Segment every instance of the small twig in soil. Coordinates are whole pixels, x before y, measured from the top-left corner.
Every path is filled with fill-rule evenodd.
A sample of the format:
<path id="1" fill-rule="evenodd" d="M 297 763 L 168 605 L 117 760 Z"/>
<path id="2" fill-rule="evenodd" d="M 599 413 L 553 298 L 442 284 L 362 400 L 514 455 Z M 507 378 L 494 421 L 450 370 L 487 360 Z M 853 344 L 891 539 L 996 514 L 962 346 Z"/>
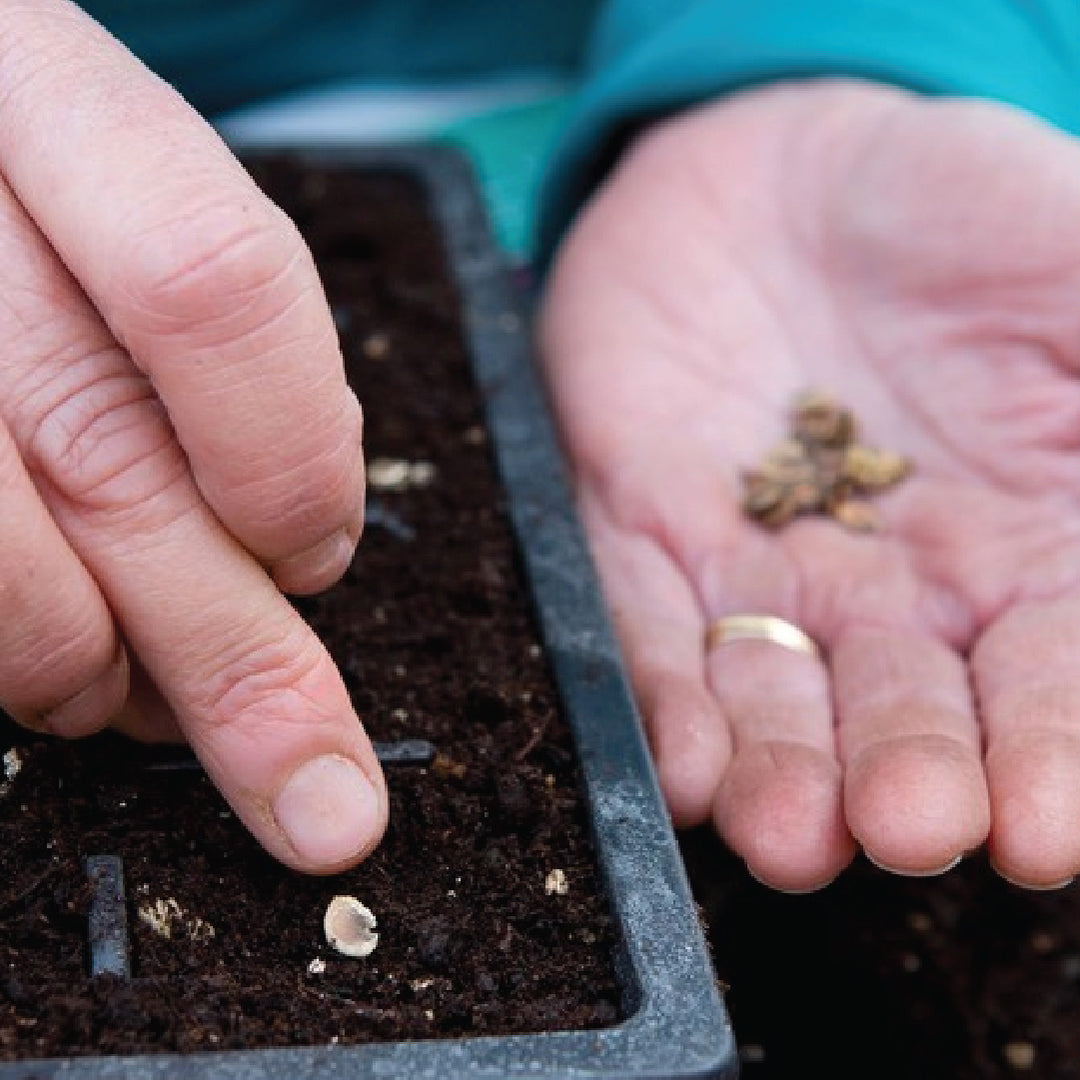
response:
<path id="1" fill-rule="evenodd" d="M 431 742 L 421 739 L 408 739 L 391 742 L 373 741 L 373 747 L 377 758 L 382 765 L 429 765 L 436 755 L 436 749 Z M 152 771 L 201 771 L 202 766 L 197 757 L 188 750 L 178 754 L 149 762 L 145 767 Z"/>
<path id="2" fill-rule="evenodd" d="M 514 760 L 520 762 L 524 760 L 541 742 L 548 727 L 548 720 L 546 717 L 541 724 L 533 728 L 531 736 L 522 747 L 514 754 Z"/>
<path id="3" fill-rule="evenodd" d="M 92 977 L 108 974 L 127 980 L 131 975 L 122 859 L 115 856 L 88 856 L 85 862 L 87 878 L 92 888 L 92 895 L 88 918 L 88 932 L 90 947 L 90 972 Z"/>

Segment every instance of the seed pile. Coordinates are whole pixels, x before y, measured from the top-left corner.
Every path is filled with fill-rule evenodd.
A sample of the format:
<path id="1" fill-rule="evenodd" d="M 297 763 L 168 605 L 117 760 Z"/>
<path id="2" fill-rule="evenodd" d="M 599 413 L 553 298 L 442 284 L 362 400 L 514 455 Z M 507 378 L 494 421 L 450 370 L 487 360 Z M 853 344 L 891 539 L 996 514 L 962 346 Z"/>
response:
<path id="1" fill-rule="evenodd" d="M 852 412 L 821 392 L 807 392 L 797 399 L 792 411 L 790 436 L 773 447 L 758 466 L 743 473 L 743 510 L 750 518 L 771 529 L 778 529 L 801 515 L 815 514 L 829 516 L 852 531 L 869 532 L 878 528 L 878 516 L 868 497 L 893 485 L 910 473 L 910 462 L 898 454 L 860 444 L 857 422 Z"/>

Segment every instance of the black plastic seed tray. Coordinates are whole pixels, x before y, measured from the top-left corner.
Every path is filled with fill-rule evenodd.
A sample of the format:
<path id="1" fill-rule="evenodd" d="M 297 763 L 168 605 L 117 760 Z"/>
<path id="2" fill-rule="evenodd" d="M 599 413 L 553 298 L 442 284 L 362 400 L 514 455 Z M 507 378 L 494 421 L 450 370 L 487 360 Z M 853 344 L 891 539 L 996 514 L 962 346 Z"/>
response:
<path id="1" fill-rule="evenodd" d="M 593 1078 L 597 1080 L 675 1080 L 679 1078 L 734 1078 L 738 1073 L 734 1039 L 716 983 L 678 851 L 570 495 L 557 440 L 531 356 L 525 300 L 513 286 L 492 238 L 472 172 L 458 153 L 441 145 L 382 149 L 305 148 L 294 152 L 311 163 L 406 172 L 423 183 L 463 297 L 465 328 L 542 633 L 580 758 L 596 850 L 619 941 L 618 970 L 624 1020 L 606 1029 L 426 1041 L 203 1053 L 28 1060 L 0 1065 L 0 1080 L 359 1080 L 363 1078 Z"/>

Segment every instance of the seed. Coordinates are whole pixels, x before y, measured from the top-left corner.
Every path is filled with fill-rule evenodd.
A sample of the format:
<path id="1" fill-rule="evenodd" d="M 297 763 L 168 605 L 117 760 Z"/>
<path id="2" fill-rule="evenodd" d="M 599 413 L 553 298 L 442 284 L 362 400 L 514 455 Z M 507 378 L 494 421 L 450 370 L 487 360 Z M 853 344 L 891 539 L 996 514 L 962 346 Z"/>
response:
<path id="1" fill-rule="evenodd" d="M 408 485 L 410 463 L 404 459 L 384 458 L 376 458 L 369 463 L 367 469 L 367 485 L 375 490 L 386 491 L 404 491 Z"/>
<path id="2" fill-rule="evenodd" d="M 788 489 L 782 489 L 779 497 L 775 503 L 766 510 L 758 512 L 756 516 L 758 521 L 768 528 L 777 529 L 787 524 L 798 515 L 798 507 L 795 500 Z"/>
<path id="3" fill-rule="evenodd" d="M 908 474 L 910 467 L 908 462 L 898 454 L 858 445 L 850 445 L 845 450 L 842 468 L 842 476 L 863 489 L 877 489 L 891 486 Z"/>
<path id="4" fill-rule="evenodd" d="M 856 434 L 856 425 L 852 414 L 825 394 L 815 391 L 810 391 L 798 396 L 793 412 L 793 430 L 796 438 L 814 444 L 829 446 L 845 446 L 852 442 Z"/>
<path id="5" fill-rule="evenodd" d="M 412 488 L 429 486 L 436 477 L 437 470 L 432 462 L 422 460 L 413 462 L 405 459 L 381 457 L 371 460 L 367 467 L 367 484 L 372 490 L 395 493 L 400 493 Z"/>
<path id="6" fill-rule="evenodd" d="M 465 764 L 454 760 L 448 756 L 441 753 L 436 753 L 431 763 L 431 771 L 436 777 L 443 778 L 464 779 L 467 774 L 467 768 Z"/>
<path id="7" fill-rule="evenodd" d="M 928 933 L 933 927 L 933 922 L 929 915 L 922 912 L 911 912 L 907 917 L 907 924 L 914 930 L 920 933 Z"/>
<path id="8" fill-rule="evenodd" d="M 560 868 L 554 868 L 546 875 L 544 888 L 547 895 L 566 895 L 569 891 L 569 882 L 565 871 Z"/>
<path id="9" fill-rule="evenodd" d="M 743 507 L 753 517 L 762 517 L 768 513 L 782 501 L 785 494 L 784 485 L 758 472 L 754 472 L 744 475 L 744 490 Z"/>
<path id="10" fill-rule="evenodd" d="M 365 338 L 361 345 L 361 349 L 365 357 L 370 360 L 376 361 L 384 359 L 389 351 L 389 338 L 383 333 L 375 332 Z"/>
<path id="11" fill-rule="evenodd" d="M 743 513 L 767 528 L 776 529 L 805 514 L 827 514 L 852 531 L 867 532 L 877 529 L 879 519 L 864 497 L 895 484 L 910 473 L 910 463 L 898 454 L 856 443 L 858 426 L 852 413 L 824 394 L 814 391 L 799 396 L 792 410 L 790 437 L 774 445 L 756 467 L 743 472 Z"/>
<path id="12" fill-rule="evenodd" d="M 1030 937 L 1030 943 L 1033 950 L 1038 953 L 1043 954 L 1047 954 L 1059 947 L 1061 943 L 1059 938 L 1055 935 L 1046 931 L 1037 931 Z"/>
<path id="13" fill-rule="evenodd" d="M 829 511 L 831 515 L 835 520 L 849 529 L 856 532 L 872 532 L 877 528 L 879 521 L 877 513 L 873 506 L 867 501 L 853 498 L 844 498 L 830 506 Z"/>
<path id="14" fill-rule="evenodd" d="M 17 748 L 11 748 L 3 754 L 2 760 L 4 777 L 8 781 L 13 780 L 18 774 L 22 766 L 22 761 Z"/>
<path id="15" fill-rule="evenodd" d="M 427 486 L 433 482 L 437 474 L 436 466 L 430 461 L 423 460 L 410 463 L 408 477 L 408 484 L 413 487 L 422 487 Z"/>
<path id="16" fill-rule="evenodd" d="M 341 954 L 356 958 L 368 957 L 377 947 L 379 935 L 374 932 L 377 922 L 375 915 L 354 896 L 338 895 L 331 900 L 324 915 L 324 932 L 328 944 Z"/>
<path id="17" fill-rule="evenodd" d="M 185 937 L 193 941 L 207 940 L 216 937 L 215 928 L 200 917 L 192 915 L 185 911 L 174 897 L 158 898 L 138 906 L 136 912 L 140 920 L 158 936 L 168 939 L 179 937 Z"/>
<path id="18" fill-rule="evenodd" d="M 11 789 L 12 782 L 21 770 L 22 766 L 22 760 L 16 748 L 12 748 L 4 753 L 2 759 L 2 765 L 3 779 L 0 779 L 0 796 L 6 795 Z"/>
<path id="19" fill-rule="evenodd" d="M 782 483 L 797 483 L 812 479 L 816 474 L 815 463 L 803 442 L 788 438 L 772 447 L 763 460 L 760 471 L 768 479 Z"/>
<path id="20" fill-rule="evenodd" d="M 1036 1055 L 1035 1046 L 1030 1042 L 1022 1040 L 1008 1042 L 1002 1049 L 1006 1060 L 1011 1067 L 1019 1071 L 1028 1071 L 1034 1066 Z"/>

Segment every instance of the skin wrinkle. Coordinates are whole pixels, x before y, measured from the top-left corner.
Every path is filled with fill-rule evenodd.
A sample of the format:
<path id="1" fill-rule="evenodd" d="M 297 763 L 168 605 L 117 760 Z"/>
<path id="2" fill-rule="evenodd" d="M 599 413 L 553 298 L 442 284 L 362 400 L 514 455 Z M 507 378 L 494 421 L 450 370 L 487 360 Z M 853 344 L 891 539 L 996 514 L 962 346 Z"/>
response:
<path id="1" fill-rule="evenodd" d="M 1020 446 L 1021 453 L 1028 450 L 1037 451 L 1042 449 L 1066 458 L 1075 465 L 1077 452 L 1080 448 L 1080 385 L 1076 393 L 1066 398 L 1060 394 L 1046 394 L 1041 400 L 1029 401 L 1004 400 L 983 410 L 982 414 L 990 425 L 1026 423 L 1029 416 L 1045 417 L 1038 425 L 1041 430 L 1039 435 L 1032 434 L 1028 444 Z M 1062 359 L 1045 359 L 1040 366 L 1051 369 L 1063 369 L 1069 367 Z M 1015 342 L 1034 353 L 1036 342 L 1029 340 Z M 1051 444 L 1043 447 L 1044 442 Z"/>
<path id="2" fill-rule="evenodd" d="M 261 317 L 254 325 L 245 325 L 241 337 L 248 338 L 271 326 L 284 312 L 277 302 L 264 316 L 265 296 L 286 292 L 285 312 L 307 299 L 291 288 L 279 288 L 290 284 L 304 260 L 298 234 L 286 232 L 269 220 L 249 221 L 248 210 L 232 200 L 195 207 L 187 205 L 180 217 L 156 222 L 153 228 L 143 232 L 127 251 L 119 251 L 119 264 L 126 272 L 111 283 L 115 295 L 124 297 L 123 318 L 128 336 L 168 337 L 176 334 L 177 326 L 188 338 L 193 326 L 217 347 L 228 347 L 230 341 L 221 342 L 219 325 L 249 319 L 252 300 Z M 159 267 L 161 253 L 167 253 L 164 265 Z"/>
<path id="3" fill-rule="evenodd" d="M 69 693 L 65 685 L 73 683 L 66 673 L 103 667 L 115 652 L 115 648 L 103 649 L 99 625 L 80 627 L 73 618 L 65 623 L 65 634 L 62 640 L 44 631 L 19 641 L 24 651 L 5 654 L 4 667 L 17 673 L 21 694 L 12 694 L 8 686 L 4 703 L 16 709 L 31 707 L 39 711 L 60 704 L 85 687 L 73 684 Z M 96 663 L 87 664 L 87 658 L 96 658 Z M 112 639 L 106 636 L 105 641 L 111 643 Z"/>
<path id="4" fill-rule="evenodd" d="M 44 475 L 69 504 L 95 513 L 150 500 L 179 473 L 187 475 L 187 462 L 175 440 L 164 411 L 145 381 L 117 375 L 76 390 L 39 418 L 24 451 L 35 475 Z M 132 387 L 132 393 L 120 396 L 100 392 L 104 382 Z M 150 489 L 142 479 L 152 474 L 155 482 Z M 166 462 L 165 469 L 153 463 Z"/>
<path id="5" fill-rule="evenodd" d="M 208 522 L 217 525 L 195 490 L 184 462 L 177 455 L 172 472 L 163 482 L 156 485 L 153 494 L 134 501 L 91 508 L 84 505 L 72 505 L 63 492 L 50 482 L 42 485 L 56 498 L 61 519 L 70 516 L 71 522 L 63 521 L 65 528 L 72 533 L 91 530 L 109 535 L 111 542 L 110 563 L 142 557 L 152 562 L 161 536 L 176 528 L 184 521 L 199 521 L 202 529 Z M 95 565 L 90 568 L 95 577 L 101 577 L 101 568 Z M 160 596 L 161 605 L 169 603 L 169 596 Z M 178 489 L 183 499 L 176 498 Z"/>
<path id="6" fill-rule="evenodd" d="M 296 309 L 308 302 L 315 290 L 290 290 L 298 294 L 286 306 L 267 316 L 266 320 L 244 333 L 243 338 L 249 341 L 261 335 L 268 339 L 268 346 L 244 351 L 250 355 L 230 359 L 221 365 L 208 399 L 212 401 L 218 398 L 224 401 L 248 390 L 262 378 L 267 359 L 279 354 L 298 353 L 320 354 L 324 351 L 338 351 L 337 335 L 330 321 L 313 336 L 309 333 L 303 337 L 287 336 L 278 324 L 288 323 Z M 282 385 L 283 389 L 296 394 L 310 389 L 316 380 L 336 384 L 345 380 L 343 362 L 341 367 L 314 372 L 298 367 Z M 193 352 L 207 351 L 217 353 L 237 346 L 237 339 L 227 339 L 223 342 L 210 336 L 206 345 L 192 345 Z"/>
<path id="7" fill-rule="evenodd" d="M 244 732 L 245 738 L 257 742 L 265 721 L 260 721 L 260 713 L 268 700 L 275 703 L 272 731 L 284 733 L 276 739 L 288 743 L 283 734 L 291 728 L 306 734 L 313 726 L 313 716 L 323 711 L 322 705 L 301 689 L 325 662 L 316 649 L 301 646 L 288 635 L 285 641 L 264 641 L 256 649 L 249 646 L 236 656 L 229 658 L 191 700 L 202 716 L 203 730 L 210 733 L 227 728 Z M 282 703 L 290 699 L 298 699 L 298 705 L 289 709 L 281 708 Z M 338 745 L 328 738 L 328 745 Z"/>
<path id="8" fill-rule="evenodd" d="M 26 90 L 38 79 L 47 79 L 56 65 L 79 59 L 74 46 L 66 50 L 56 42 L 65 42 L 71 35 L 61 33 L 50 43 L 55 52 L 43 50 L 28 51 L 23 48 L 25 37 L 25 17 L 51 18 L 70 25 L 87 22 L 71 9 L 45 10 L 38 6 L 4 4 L 0 11 L 0 139 L 6 121 L 10 116 L 10 103 L 17 98 L 32 97 L 34 92 Z"/>

